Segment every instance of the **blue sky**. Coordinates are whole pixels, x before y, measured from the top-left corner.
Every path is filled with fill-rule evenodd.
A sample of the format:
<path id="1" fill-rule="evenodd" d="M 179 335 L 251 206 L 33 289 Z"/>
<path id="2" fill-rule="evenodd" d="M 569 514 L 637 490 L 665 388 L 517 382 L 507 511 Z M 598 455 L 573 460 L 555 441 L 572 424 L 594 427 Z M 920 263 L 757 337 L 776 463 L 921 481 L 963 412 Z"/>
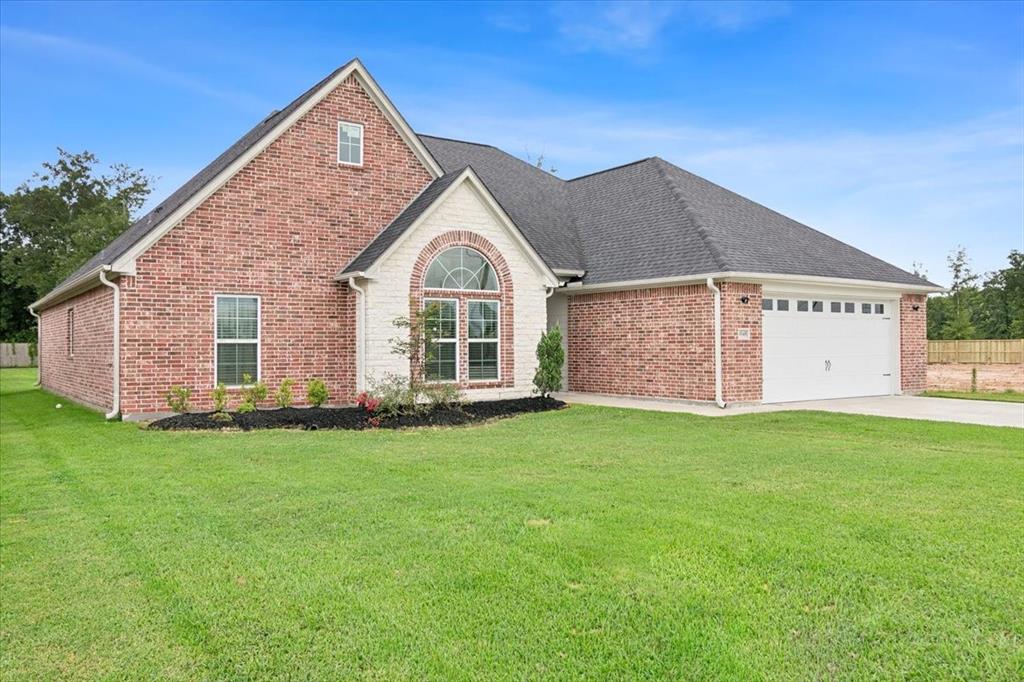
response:
<path id="1" fill-rule="evenodd" d="M 567 178 L 655 154 L 905 268 L 922 261 L 933 281 L 948 282 L 944 257 L 958 244 L 966 245 L 979 272 L 1004 266 L 1007 251 L 1024 245 L 1024 3 L 719 3 L 495 4 L 116 4 L 3 3 L 0 7 L 0 186 L 9 192 L 54 154 L 55 146 L 95 152 L 105 162 L 125 162 L 158 177 L 154 201 L 165 196 L 270 111 L 283 105 L 350 57 L 359 56 L 417 131 L 490 143 L 523 157 L 542 154 Z"/>

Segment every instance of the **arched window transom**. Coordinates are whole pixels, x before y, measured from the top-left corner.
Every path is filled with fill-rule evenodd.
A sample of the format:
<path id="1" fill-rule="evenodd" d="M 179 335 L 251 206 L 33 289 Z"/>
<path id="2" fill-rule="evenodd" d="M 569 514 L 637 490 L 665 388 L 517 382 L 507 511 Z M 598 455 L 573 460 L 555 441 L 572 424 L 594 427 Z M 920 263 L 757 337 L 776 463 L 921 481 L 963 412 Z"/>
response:
<path id="1" fill-rule="evenodd" d="M 442 289 L 486 291 L 498 291 L 499 287 L 496 275 L 488 260 L 480 253 L 468 247 L 454 247 L 444 251 L 437 256 L 427 270 L 424 282 L 425 288 Z"/>

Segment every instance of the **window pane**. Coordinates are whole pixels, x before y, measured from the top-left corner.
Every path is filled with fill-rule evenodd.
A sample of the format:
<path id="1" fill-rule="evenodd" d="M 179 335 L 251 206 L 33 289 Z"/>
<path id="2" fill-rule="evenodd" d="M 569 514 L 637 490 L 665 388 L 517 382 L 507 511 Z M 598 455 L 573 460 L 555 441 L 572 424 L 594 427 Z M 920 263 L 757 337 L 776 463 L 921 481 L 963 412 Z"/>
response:
<path id="1" fill-rule="evenodd" d="M 496 339 L 498 335 L 498 303 L 494 301 L 471 301 L 468 305 L 468 319 L 469 327 L 468 332 L 469 338 Z"/>
<path id="2" fill-rule="evenodd" d="M 461 247 L 454 247 L 439 254 L 428 268 L 423 285 L 428 288 L 435 288 L 498 291 L 498 286 L 496 276 L 488 261 L 479 253 L 472 249 Z"/>
<path id="3" fill-rule="evenodd" d="M 831 308 L 830 308 L 832 313 L 840 313 L 842 308 L 842 304 L 839 302 L 831 302 Z"/>
<path id="4" fill-rule="evenodd" d="M 808 311 L 808 301 L 804 300 L 797 300 L 797 311 L 804 312 Z"/>
<path id="5" fill-rule="evenodd" d="M 426 325 L 428 330 L 438 339 L 456 339 L 457 332 L 456 302 L 451 300 L 426 299 L 423 306 L 427 312 Z"/>
<path id="6" fill-rule="evenodd" d="M 862 313 L 866 314 L 870 314 L 871 312 L 872 307 L 870 303 L 862 303 L 861 307 Z"/>
<path id="7" fill-rule="evenodd" d="M 855 304 L 852 302 L 844 302 L 844 313 L 855 313 Z"/>
<path id="8" fill-rule="evenodd" d="M 789 311 L 789 301 L 786 299 L 778 299 L 776 305 L 777 303 L 777 311 Z"/>
<path id="9" fill-rule="evenodd" d="M 875 304 L 875 313 L 878 314 L 884 314 L 885 307 L 884 304 Z"/>
<path id="10" fill-rule="evenodd" d="M 495 379 L 498 377 L 498 345 L 494 342 L 469 342 L 469 380 Z"/>
<path id="11" fill-rule="evenodd" d="M 216 331 L 218 339 L 223 340 L 243 339 L 254 340 L 258 338 L 258 300 L 254 297 L 219 297 L 217 301 L 216 316 Z"/>
<path id="12" fill-rule="evenodd" d="M 424 370 L 425 380 L 436 381 L 451 381 L 456 379 L 456 343 L 452 341 L 446 341 L 432 343 L 428 349 Z"/>
<path id="13" fill-rule="evenodd" d="M 773 299 L 768 298 L 764 298 L 762 301 L 762 309 L 769 311 L 773 309 Z"/>
<path id="14" fill-rule="evenodd" d="M 249 374 L 254 380 L 258 378 L 257 343 L 222 343 L 217 345 L 216 372 L 216 379 L 218 383 L 223 383 L 227 385 L 241 385 L 243 374 Z"/>
<path id="15" fill-rule="evenodd" d="M 823 312 L 823 301 L 812 301 L 812 312 Z"/>
<path id="16" fill-rule="evenodd" d="M 362 160 L 362 130 L 360 126 L 352 124 L 343 123 L 339 123 L 338 132 L 338 156 L 339 162 L 357 164 L 361 164 Z"/>

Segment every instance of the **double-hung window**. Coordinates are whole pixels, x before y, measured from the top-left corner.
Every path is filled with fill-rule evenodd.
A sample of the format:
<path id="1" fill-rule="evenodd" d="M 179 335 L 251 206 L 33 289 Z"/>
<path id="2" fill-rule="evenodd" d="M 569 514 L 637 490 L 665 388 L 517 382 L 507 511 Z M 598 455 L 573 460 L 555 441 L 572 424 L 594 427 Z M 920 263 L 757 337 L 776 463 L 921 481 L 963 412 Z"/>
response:
<path id="1" fill-rule="evenodd" d="M 451 299 L 425 299 L 424 306 L 426 313 L 425 324 L 432 340 L 425 349 L 424 368 L 424 378 L 428 381 L 457 381 L 458 333 L 458 301 Z"/>
<path id="2" fill-rule="evenodd" d="M 468 380 L 493 380 L 498 378 L 499 305 L 497 301 L 468 301 Z"/>
<path id="3" fill-rule="evenodd" d="M 67 355 L 73 357 L 74 353 L 74 307 L 67 309 Z"/>
<path id="4" fill-rule="evenodd" d="M 338 162 L 342 164 L 361 166 L 363 162 L 363 128 L 361 124 L 339 121 L 338 126 Z"/>
<path id="5" fill-rule="evenodd" d="M 257 296 L 217 295 L 216 300 L 216 382 L 231 386 L 240 386 L 244 384 L 243 376 L 248 375 L 255 381 L 259 380 L 260 330 L 260 302 Z"/>

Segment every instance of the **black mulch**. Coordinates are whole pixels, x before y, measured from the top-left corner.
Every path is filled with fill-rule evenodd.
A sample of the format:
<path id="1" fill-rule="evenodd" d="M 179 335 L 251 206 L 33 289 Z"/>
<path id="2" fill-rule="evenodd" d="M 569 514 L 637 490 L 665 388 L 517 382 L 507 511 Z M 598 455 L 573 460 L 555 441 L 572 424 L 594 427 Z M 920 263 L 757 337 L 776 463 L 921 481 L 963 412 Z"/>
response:
<path id="1" fill-rule="evenodd" d="M 148 428 L 162 430 L 177 430 L 238 429 L 245 430 L 278 428 L 329 429 L 343 429 L 358 430 L 370 428 L 386 428 L 390 429 L 425 426 L 456 426 L 522 414 L 560 409 L 566 406 L 564 402 L 551 398 L 532 397 L 528 398 L 474 402 L 458 408 L 438 408 L 416 415 L 382 419 L 376 427 L 370 425 L 368 414 L 360 407 L 330 408 L 300 408 L 266 409 L 248 413 L 231 413 L 231 421 L 214 420 L 211 412 L 179 414 L 152 422 Z"/>

